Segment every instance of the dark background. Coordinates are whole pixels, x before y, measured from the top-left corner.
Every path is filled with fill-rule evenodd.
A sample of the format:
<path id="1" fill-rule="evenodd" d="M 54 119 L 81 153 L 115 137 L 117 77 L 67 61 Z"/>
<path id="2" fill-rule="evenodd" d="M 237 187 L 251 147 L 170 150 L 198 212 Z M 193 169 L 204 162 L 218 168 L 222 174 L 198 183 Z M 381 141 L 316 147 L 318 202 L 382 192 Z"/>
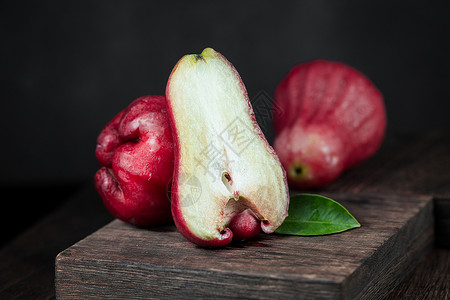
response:
<path id="1" fill-rule="evenodd" d="M 96 137 L 107 122 L 134 99 L 145 94 L 163 94 L 171 69 L 183 54 L 199 53 L 206 47 L 213 47 L 230 60 L 240 73 L 251 98 L 262 90 L 271 96 L 277 84 L 295 64 L 318 58 L 341 61 L 365 73 L 384 94 L 388 117 L 388 132 L 418 132 L 450 129 L 450 47 L 448 42 L 450 37 L 449 2 L 399 1 L 318 1 L 309 1 L 166 1 L 162 2 L 140 1 L 9 1 L 1 7 L 1 112 L 0 183 L 5 196 L 4 204 L 14 205 L 6 211 L 19 218 L 11 230 L 16 232 L 56 206 L 79 186 L 92 183 L 93 176 L 98 167 L 94 154 Z M 267 133 L 270 141 L 274 138 L 269 129 Z"/>

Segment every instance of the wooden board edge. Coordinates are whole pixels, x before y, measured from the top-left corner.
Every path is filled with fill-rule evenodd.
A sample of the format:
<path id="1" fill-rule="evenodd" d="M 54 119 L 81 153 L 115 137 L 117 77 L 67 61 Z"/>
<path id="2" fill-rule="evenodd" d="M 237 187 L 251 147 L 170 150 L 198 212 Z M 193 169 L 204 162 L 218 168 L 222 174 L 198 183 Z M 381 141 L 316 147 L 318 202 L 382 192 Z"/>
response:
<path id="1" fill-rule="evenodd" d="M 340 287 L 338 283 L 332 282 L 323 282 L 287 280 L 262 276 L 251 276 L 226 272 L 214 272 L 189 270 L 181 272 L 179 270 L 155 266 L 144 266 L 132 263 L 132 272 L 128 269 L 130 265 L 125 262 L 118 264 L 92 260 L 82 262 L 62 256 L 57 266 L 58 274 L 55 282 L 57 299 L 127 299 L 131 293 L 135 299 L 273 299 L 338 299 L 340 294 Z M 136 285 L 140 286 L 139 290 L 135 289 Z M 135 283 L 130 286 L 130 280 Z M 107 272 L 102 272 L 98 270 L 107 270 Z"/>
<path id="2" fill-rule="evenodd" d="M 424 209 L 421 210 L 402 228 L 395 235 L 390 238 L 351 275 L 344 282 L 342 287 L 344 299 L 380 299 L 387 296 L 419 262 L 421 257 L 433 249 L 435 238 L 435 225 L 433 212 L 434 204 L 432 197 L 428 197 L 429 201 L 425 205 Z M 372 272 L 371 265 L 383 263 L 379 273 Z M 361 287 L 355 284 L 363 278 L 367 284 Z M 406 249 L 399 249 L 397 245 L 402 245 L 406 245 Z M 388 278 L 386 274 L 391 274 L 392 276 Z"/>

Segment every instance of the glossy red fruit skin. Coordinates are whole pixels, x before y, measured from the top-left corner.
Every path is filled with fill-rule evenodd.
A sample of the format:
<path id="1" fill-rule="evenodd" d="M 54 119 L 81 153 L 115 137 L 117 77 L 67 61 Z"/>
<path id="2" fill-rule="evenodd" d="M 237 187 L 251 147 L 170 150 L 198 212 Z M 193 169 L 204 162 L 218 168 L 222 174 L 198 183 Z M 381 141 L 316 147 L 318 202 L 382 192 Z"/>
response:
<path id="1" fill-rule="evenodd" d="M 246 210 L 233 217 L 233 218 L 229 224 L 229 228 L 233 233 L 233 240 L 240 241 L 240 240 L 249 239 L 254 237 L 260 233 L 261 229 L 260 222 L 249 210 Z"/>
<path id="2" fill-rule="evenodd" d="M 341 63 L 322 60 L 318 60 L 295 66 L 279 84 L 275 92 L 274 107 L 283 113 L 274 116 L 275 141 L 274 147 L 288 175 L 289 186 L 301 189 L 317 188 L 329 184 L 339 177 L 343 171 L 360 163 L 375 153 L 383 141 L 386 128 L 386 113 L 382 95 L 370 80 L 361 73 L 353 68 Z M 301 176 L 294 175 L 293 170 L 293 165 L 300 165 L 305 173 Z"/>
<path id="3" fill-rule="evenodd" d="M 104 128 L 98 137 L 95 154 L 101 166 L 94 178 L 95 186 L 101 197 L 105 206 L 113 216 L 123 221 L 137 226 L 150 227 L 172 222 L 170 203 L 168 191 L 172 177 L 174 159 L 172 134 L 166 108 L 166 101 L 164 96 L 143 96 L 133 101 L 127 108 L 116 115 Z"/>

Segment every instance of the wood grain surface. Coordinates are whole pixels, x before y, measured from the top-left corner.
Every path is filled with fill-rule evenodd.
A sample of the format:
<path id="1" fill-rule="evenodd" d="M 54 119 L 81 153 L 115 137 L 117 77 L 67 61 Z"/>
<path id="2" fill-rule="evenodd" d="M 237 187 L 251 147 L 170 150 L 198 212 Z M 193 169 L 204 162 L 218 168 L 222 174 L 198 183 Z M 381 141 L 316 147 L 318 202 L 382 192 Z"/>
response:
<path id="1" fill-rule="evenodd" d="M 430 196 L 397 196 L 376 194 L 355 195 L 339 194 L 329 195 L 344 205 L 361 223 L 362 227 L 339 234 L 325 236 L 305 237 L 262 234 L 257 238 L 245 243 L 237 243 L 221 249 L 205 249 L 197 247 L 187 241 L 171 226 L 151 230 L 140 229 L 117 220 L 113 222 L 59 254 L 56 260 L 56 294 L 59 299 L 114 299 L 169 298 L 173 299 L 216 298 L 246 298 L 271 299 L 275 298 L 320 299 L 377 299 L 387 296 L 392 290 L 417 263 L 422 256 L 431 250 L 433 242 L 433 202 Z"/>
<path id="2" fill-rule="evenodd" d="M 405 299 L 418 300 L 436 300 L 440 299 L 445 300 L 450 299 L 450 254 L 448 249 L 437 248 L 423 257 L 421 261 L 414 271 L 409 273 L 402 283 L 398 285 L 386 299 L 387 300 Z"/>
<path id="3" fill-rule="evenodd" d="M 0 299 L 55 299 L 55 258 L 57 254 L 109 222 L 112 218 L 102 205 L 98 195 L 89 180 L 82 190 L 64 204 L 36 223 L 25 232 L 0 249 Z M 450 134 L 444 133 L 440 135 L 433 134 L 395 135 L 388 136 L 384 145 L 376 155 L 361 165 L 347 172 L 333 185 L 335 190 L 341 186 L 358 186 L 357 181 L 366 181 L 368 185 L 372 184 L 367 176 L 376 183 L 375 176 L 383 176 L 391 170 L 399 174 L 405 174 L 401 170 L 401 165 L 408 168 L 411 163 L 417 165 L 424 156 L 428 161 L 424 169 L 409 168 L 416 174 L 426 176 L 423 180 L 415 179 L 415 184 L 409 186 L 416 192 L 432 195 L 435 204 L 436 234 L 450 230 L 450 222 L 444 223 L 450 209 L 448 202 L 450 191 L 445 188 L 449 176 L 448 159 Z M 416 268 L 407 274 L 386 299 L 396 299 L 433 300 L 450 298 L 450 249 L 438 247 L 421 257 Z M 396 175 L 395 180 L 410 180 L 406 177 Z M 417 152 L 418 156 L 409 155 L 408 149 Z M 69 196 L 61 194 L 61 201 Z M 437 172 L 431 168 L 438 164 Z M 407 189 L 409 184 L 403 184 L 403 189 Z M 88 279 L 80 275 L 80 281 Z M 135 295 L 131 294 L 126 298 L 131 298 Z M 425 190 L 421 185 L 426 183 Z M 437 162 L 429 161 L 436 158 Z M 441 194 L 436 196 L 436 190 Z M 76 288 L 74 283 L 70 288 Z M 397 156 L 397 151 L 402 151 Z M 439 225 L 439 220 L 444 221 Z M 425 145 L 420 146 L 424 141 Z"/>
<path id="4" fill-rule="evenodd" d="M 437 246 L 450 248 L 450 135 L 436 132 L 420 135 L 388 136 L 379 152 L 361 165 L 345 173 L 334 183 L 318 192 L 333 192 L 338 191 L 350 193 L 371 192 L 376 192 L 398 194 L 419 194 L 432 196 L 434 200 L 436 224 L 435 229 Z"/>
<path id="5" fill-rule="evenodd" d="M 88 186 L 72 197 L 62 206 L 38 222 L 32 227 L 0 250 L 0 299 L 10 300 L 15 299 L 55 299 L 54 283 L 55 277 L 55 256 L 60 252 L 108 223 L 113 219 L 98 199 L 98 194 L 90 183 Z"/>
<path id="6" fill-rule="evenodd" d="M 355 193 L 366 191 L 396 193 L 408 193 L 430 195 L 436 198 L 450 200 L 450 134 L 445 135 L 436 133 L 430 133 L 419 137 L 415 136 L 388 137 L 383 146 L 377 154 L 362 164 L 346 172 L 335 182 L 324 189 L 332 191 L 337 190 Z"/>

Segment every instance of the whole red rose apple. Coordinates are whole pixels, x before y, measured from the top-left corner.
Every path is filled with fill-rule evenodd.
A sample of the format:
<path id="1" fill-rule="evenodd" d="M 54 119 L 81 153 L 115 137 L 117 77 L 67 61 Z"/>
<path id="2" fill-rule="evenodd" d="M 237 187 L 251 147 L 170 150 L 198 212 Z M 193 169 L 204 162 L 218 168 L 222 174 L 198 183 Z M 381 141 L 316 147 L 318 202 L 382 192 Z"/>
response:
<path id="1" fill-rule="evenodd" d="M 124 110 L 118 114 L 107 124 L 98 137 L 95 154 L 102 168 L 95 174 L 95 186 L 109 212 L 117 218 L 129 223 L 139 226 L 156 226 L 171 222 L 171 209 L 168 190 L 172 177 L 174 158 L 174 153 L 171 129 L 166 110 L 166 101 L 164 96 L 144 96 L 135 100 Z"/>
<path id="2" fill-rule="evenodd" d="M 321 60 L 311 62 L 295 66 L 276 88 L 274 106 L 282 112 L 274 116 L 274 125 L 276 136 L 274 143 L 274 148 L 278 155 L 282 164 L 286 170 L 290 186 L 302 189 L 316 188 L 329 184 L 339 177 L 344 170 L 356 165 L 374 154 L 381 144 L 384 137 L 386 125 L 386 114 L 382 95 L 369 79 L 355 69 L 341 63 Z"/>

